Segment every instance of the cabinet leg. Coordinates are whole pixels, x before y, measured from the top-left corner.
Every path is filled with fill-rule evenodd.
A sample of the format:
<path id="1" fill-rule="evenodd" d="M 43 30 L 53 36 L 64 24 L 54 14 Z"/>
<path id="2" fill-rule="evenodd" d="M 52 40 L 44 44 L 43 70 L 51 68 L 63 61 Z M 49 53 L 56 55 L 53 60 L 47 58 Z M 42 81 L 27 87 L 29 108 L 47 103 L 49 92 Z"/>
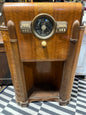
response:
<path id="1" fill-rule="evenodd" d="M 79 34 L 79 38 L 77 42 L 77 43 L 70 42 L 69 49 L 69 51 L 67 59 L 64 63 L 63 73 L 61 85 L 60 92 L 60 102 L 58 102 L 62 105 L 67 104 L 69 101 L 71 97 L 71 95 L 72 87 L 75 75 L 77 64 L 78 59 L 80 50 L 80 48 L 82 41 L 84 29 L 82 29 L 84 28 L 80 29 Z"/>
<path id="2" fill-rule="evenodd" d="M 16 102 L 19 106 L 23 107 L 27 107 L 28 105 L 28 100 L 25 102 L 17 101 L 17 100 L 16 98 Z"/>
<path id="3" fill-rule="evenodd" d="M 15 27 L 14 23 L 12 21 L 8 21 L 7 27 L 8 25 L 8 30 L 6 30 L 2 31 L 2 35 L 6 51 L 8 62 L 10 70 L 13 83 L 15 91 L 16 97 L 17 102 L 21 104 L 19 105 L 26 106 L 27 106 L 28 102 L 28 100 L 26 86 L 24 74 L 23 65 L 20 59 L 19 51 L 18 47 L 17 38 L 16 34 Z"/>
<path id="4" fill-rule="evenodd" d="M 69 104 L 70 100 L 71 99 L 63 101 L 60 99 L 59 101 L 59 105 L 61 105 L 61 106 Z"/>

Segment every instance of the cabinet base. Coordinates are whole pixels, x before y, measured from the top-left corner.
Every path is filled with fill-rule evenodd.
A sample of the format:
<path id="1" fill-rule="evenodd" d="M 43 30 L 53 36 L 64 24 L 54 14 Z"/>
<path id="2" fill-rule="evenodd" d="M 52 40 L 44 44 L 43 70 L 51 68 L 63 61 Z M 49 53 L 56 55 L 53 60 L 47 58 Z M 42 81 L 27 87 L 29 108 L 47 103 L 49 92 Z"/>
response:
<path id="1" fill-rule="evenodd" d="M 28 105 L 28 100 L 24 102 L 20 101 L 15 100 L 17 101 L 16 102 L 19 106 L 23 107 L 27 107 Z"/>
<path id="2" fill-rule="evenodd" d="M 63 101 L 60 99 L 59 101 L 59 105 L 63 106 L 69 104 L 70 100 L 70 99 Z"/>

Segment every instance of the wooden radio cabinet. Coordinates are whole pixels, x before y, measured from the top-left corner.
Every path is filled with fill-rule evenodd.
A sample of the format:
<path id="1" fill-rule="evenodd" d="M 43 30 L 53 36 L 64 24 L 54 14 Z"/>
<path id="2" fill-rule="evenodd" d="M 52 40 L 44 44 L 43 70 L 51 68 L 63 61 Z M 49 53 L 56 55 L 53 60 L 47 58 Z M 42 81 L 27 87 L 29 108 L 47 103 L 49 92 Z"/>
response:
<path id="1" fill-rule="evenodd" d="M 78 58 L 84 30 L 84 26 L 81 24 L 82 14 L 82 4 L 80 3 L 5 3 L 3 7 L 3 13 L 5 21 L 5 26 L 0 27 L 1 29 L 7 55 L 9 65 L 15 90 L 16 96 L 16 100 L 19 104 L 23 106 L 27 106 L 28 102 L 35 101 L 43 101 L 50 100 L 59 101 L 60 104 L 63 105 L 67 104 L 70 101 L 72 86 L 75 74 L 77 63 Z"/>

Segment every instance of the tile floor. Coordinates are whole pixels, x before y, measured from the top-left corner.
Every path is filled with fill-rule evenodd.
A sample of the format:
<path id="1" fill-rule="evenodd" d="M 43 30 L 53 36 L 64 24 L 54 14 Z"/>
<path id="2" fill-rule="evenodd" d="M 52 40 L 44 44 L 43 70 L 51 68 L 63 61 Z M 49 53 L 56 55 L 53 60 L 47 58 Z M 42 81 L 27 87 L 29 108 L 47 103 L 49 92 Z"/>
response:
<path id="1" fill-rule="evenodd" d="M 66 106 L 58 106 L 60 105 L 56 102 L 50 102 L 52 101 L 44 102 L 36 102 L 30 103 L 28 107 L 24 108 L 17 105 L 15 101 L 15 95 L 13 86 L 10 86 L 5 89 L 0 95 L 0 115 L 86 115 L 86 81 L 82 80 L 77 77 L 76 76 L 74 82 L 71 95 L 71 99 L 70 103 Z"/>

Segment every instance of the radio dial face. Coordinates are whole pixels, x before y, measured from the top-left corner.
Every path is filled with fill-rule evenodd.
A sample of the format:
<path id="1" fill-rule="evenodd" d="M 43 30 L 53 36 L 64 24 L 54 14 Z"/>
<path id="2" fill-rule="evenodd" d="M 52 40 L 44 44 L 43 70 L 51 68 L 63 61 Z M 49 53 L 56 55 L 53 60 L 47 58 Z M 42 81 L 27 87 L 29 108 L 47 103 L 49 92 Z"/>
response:
<path id="1" fill-rule="evenodd" d="M 53 17 L 48 14 L 43 13 L 38 15 L 32 20 L 34 21 L 21 21 L 20 24 L 20 28 L 21 32 L 25 34 L 29 33 L 33 33 L 37 38 L 42 39 L 47 39 L 51 37 L 51 35 L 52 37 L 54 33 L 59 33 L 57 34 L 62 33 L 66 33 L 67 32 L 67 28 L 68 24 L 67 21 L 55 21 Z"/>
<path id="2" fill-rule="evenodd" d="M 45 17 L 46 18 L 42 17 L 44 18 L 40 18 L 37 20 L 36 21 L 34 25 L 35 33 L 36 31 L 39 35 L 44 37 L 47 36 L 52 32 L 53 28 L 53 22 L 49 19 Z"/>
<path id="3" fill-rule="evenodd" d="M 45 14 L 41 14 L 37 16 L 36 16 L 32 22 L 32 31 L 35 36 L 40 39 L 47 39 L 51 37 L 55 32 L 56 24 L 53 18 L 54 17 L 49 16 L 51 15 Z"/>

